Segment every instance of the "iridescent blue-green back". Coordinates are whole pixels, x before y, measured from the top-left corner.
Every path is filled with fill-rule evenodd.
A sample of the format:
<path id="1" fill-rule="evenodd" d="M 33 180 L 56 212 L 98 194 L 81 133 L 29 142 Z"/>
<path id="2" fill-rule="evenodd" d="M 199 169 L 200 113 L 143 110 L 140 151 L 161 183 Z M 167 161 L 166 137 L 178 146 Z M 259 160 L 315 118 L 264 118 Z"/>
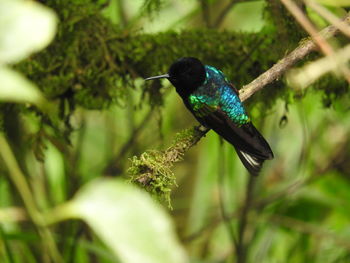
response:
<path id="1" fill-rule="evenodd" d="M 188 100 L 189 104 L 197 118 L 202 118 L 211 113 L 217 110 L 223 111 L 236 125 L 240 126 L 249 122 L 249 118 L 235 90 L 231 86 L 229 81 L 222 72 L 214 67 L 205 65 L 206 74 L 206 78 L 203 84 L 198 88 L 189 96 Z"/>

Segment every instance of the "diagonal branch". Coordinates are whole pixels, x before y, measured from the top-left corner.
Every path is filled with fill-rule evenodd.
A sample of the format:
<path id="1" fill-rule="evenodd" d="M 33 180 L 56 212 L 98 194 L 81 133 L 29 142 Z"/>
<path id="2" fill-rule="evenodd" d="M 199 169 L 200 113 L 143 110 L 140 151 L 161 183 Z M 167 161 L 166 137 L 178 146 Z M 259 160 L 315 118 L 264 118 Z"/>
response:
<path id="1" fill-rule="evenodd" d="M 240 89 L 240 97 L 243 102 L 256 92 L 260 90 L 267 85 L 278 79 L 288 70 L 294 65 L 306 56 L 317 49 L 315 42 L 310 39 L 305 41 L 301 41 L 301 44 L 289 54 L 282 59 L 268 70 L 247 85 Z M 319 34 L 323 36 L 326 39 L 330 38 L 340 32 L 336 26 L 332 25 L 322 30 Z M 348 24 L 350 21 L 350 15 L 347 15 L 344 19 Z"/>
<path id="2" fill-rule="evenodd" d="M 217 18 L 213 24 L 213 28 L 214 27 L 218 28 L 224 21 L 226 17 L 232 9 L 234 5 L 241 3 L 251 1 L 255 1 L 253 0 L 231 0 L 224 8 L 219 14 L 217 17 Z"/>

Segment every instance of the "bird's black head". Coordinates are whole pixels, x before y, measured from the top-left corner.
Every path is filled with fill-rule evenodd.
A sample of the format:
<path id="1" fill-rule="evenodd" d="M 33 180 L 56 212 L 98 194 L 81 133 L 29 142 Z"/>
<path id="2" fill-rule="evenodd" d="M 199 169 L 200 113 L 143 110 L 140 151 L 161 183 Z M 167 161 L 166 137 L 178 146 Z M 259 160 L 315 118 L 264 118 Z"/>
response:
<path id="1" fill-rule="evenodd" d="M 196 58 L 190 57 L 186 57 L 178 60 L 171 65 L 169 71 L 169 81 L 175 86 L 177 91 L 181 94 L 182 93 L 190 93 L 200 86 L 205 80 L 206 75 L 205 68 L 201 61 Z"/>
<path id="2" fill-rule="evenodd" d="M 180 96 L 186 96 L 190 94 L 195 90 L 201 85 L 202 85 L 205 80 L 206 74 L 205 68 L 201 61 L 196 58 L 190 57 L 185 57 L 179 59 L 170 66 L 168 74 L 148 78 L 145 80 L 160 78 L 168 78 L 169 80 L 175 87 Z"/>

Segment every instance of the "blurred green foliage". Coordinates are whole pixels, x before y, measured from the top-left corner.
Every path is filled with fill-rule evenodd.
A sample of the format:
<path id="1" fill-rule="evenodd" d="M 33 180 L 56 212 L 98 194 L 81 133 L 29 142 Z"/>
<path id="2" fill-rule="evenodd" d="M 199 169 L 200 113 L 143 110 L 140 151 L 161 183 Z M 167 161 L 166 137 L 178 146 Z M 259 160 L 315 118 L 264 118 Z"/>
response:
<path id="1" fill-rule="evenodd" d="M 181 100 L 166 81 L 146 83 L 141 79 L 148 76 L 165 73 L 172 62 L 181 56 L 194 56 L 222 70 L 238 88 L 250 82 L 294 49 L 307 35 L 279 1 L 239 1 L 117 0 L 80 0 L 70 1 L 42 0 L 40 7 L 55 12 L 59 20 L 56 36 L 47 48 L 34 54 L 38 47 L 25 52 L 26 59 L 12 67 L 1 64 L 0 117 L 0 262 L 6 262 L 177 262 L 211 262 L 350 262 L 349 200 L 350 178 L 350 151 L 349 84 L 339 75 L 327 74 L 305 90 L 293 90 L 283 77 L 256 94 L 246 103 L 251 119 L 271 144 L 276 158 L 266 163 L 262 174 L 256 178 L 249 178 L 231 146 L 210 132 L 194 147 L 191 140 L 199 131 L 190 127 L 197 122 L 184 108 Z M 9 70 L 21 79 L 12 89 L 1 73 Z M 311 15 L 317 27 L 328 23 L 300 2 L 300 7 Z M 331 40 L 335 48 L 344 46 L 349 41 L 343 37 L 336 37 Z M 338 5 L 329 9 L 335 14 L 345 14 L 340 0 Z M 316 60 L 321 54 L 313 53 L 296 66 Z M 153 199 L 131 185 L 130 180 L 152 194 Z M 0 50 L 3 37 L 10 34 L 0 26 Z M 102 177 L 121 177 L 126 180 L 115 179 L 93 180 Z M 26 46 L 26 41 L 18 41 L 18 47 Z M 17 80 L 10 74 L 5 74 L 12 82 Z M 166 216 L 165 211 L 171 203 L 172 209 Z M 48 43 L 42 40 L 40 49 Z M 181 239 L 175 237 L 174 228 Z"/>

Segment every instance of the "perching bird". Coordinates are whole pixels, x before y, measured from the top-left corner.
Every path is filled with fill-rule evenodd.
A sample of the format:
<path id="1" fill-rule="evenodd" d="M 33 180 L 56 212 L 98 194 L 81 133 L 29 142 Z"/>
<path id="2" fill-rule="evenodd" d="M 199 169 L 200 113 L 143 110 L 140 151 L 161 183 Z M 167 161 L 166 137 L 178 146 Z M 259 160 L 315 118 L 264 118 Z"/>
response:
<path id="1" fill-rule="evenodd" d="M 268 143 L 253 125 L 244 108 L 240 99 L 237 91 L 222 72 L 214 67 L 202 64 L 202 62 L 196 58 L 190 57 L 185 57 L 178 60 L 171 65 L 168 74 L 150 77 L 144 80 L 149 80 L 163 78 L 167 78 L 175 87 L 177 92 L 181 97 L 185 105 L 202 125 L 213 130 L 231 144 L 233 145 L 240 159 L 249 172 L 253 175 L 258 175 L 264 161 L 269 159 L 273 159 L 273 153 Z"/>

